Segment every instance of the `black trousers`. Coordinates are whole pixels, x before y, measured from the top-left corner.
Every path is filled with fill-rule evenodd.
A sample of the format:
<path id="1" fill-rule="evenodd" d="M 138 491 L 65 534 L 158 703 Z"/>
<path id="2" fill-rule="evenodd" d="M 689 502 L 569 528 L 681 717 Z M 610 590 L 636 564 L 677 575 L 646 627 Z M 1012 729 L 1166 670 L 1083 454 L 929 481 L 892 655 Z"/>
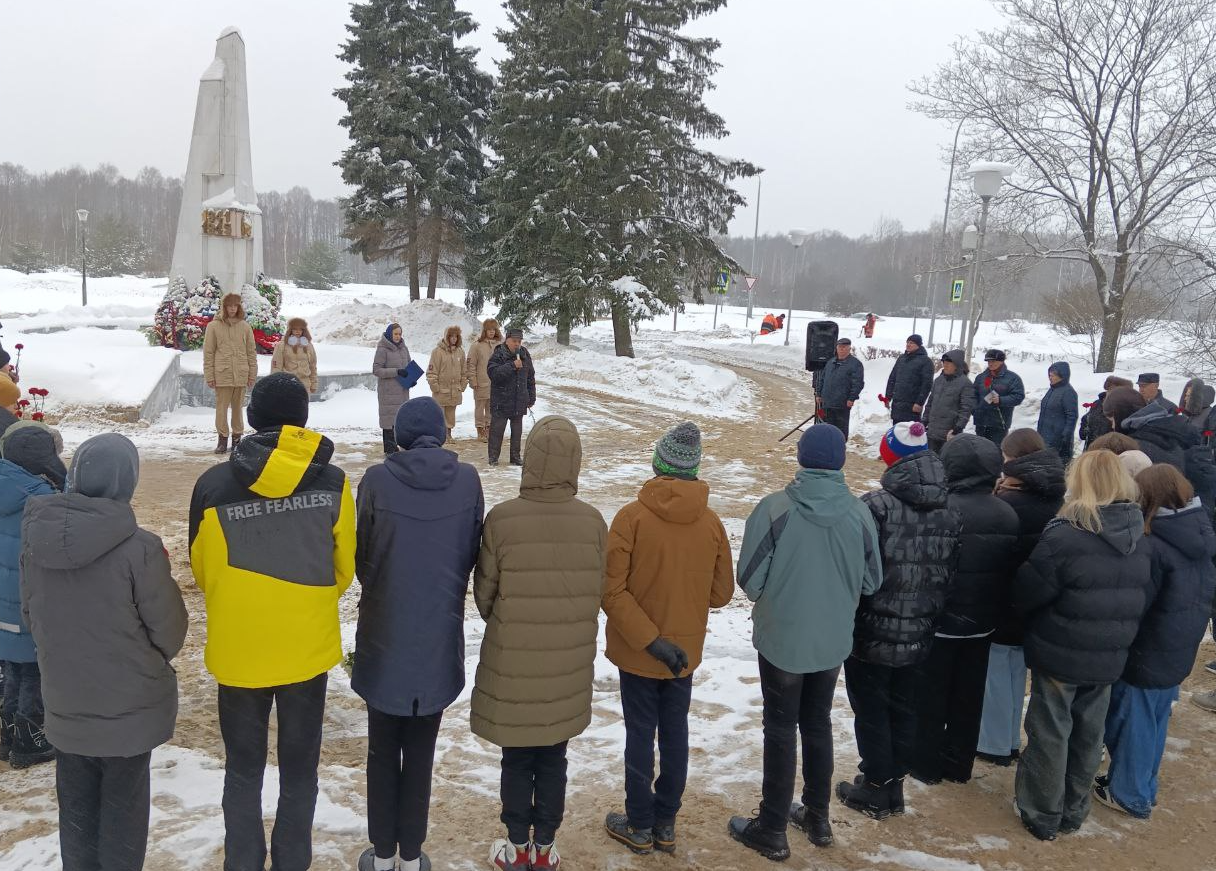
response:
<path id="1" fill-rule="evenodd" d="M 891 406 L 891 415 L 893 424 L 904 422 L 913 422 L 920 421 L 921 417 L 920 412 L 913 411 L 913 403 L 892 401 Z"/>
<path id="2" fill-rule="evenodd" d="M 991 638 L 960 639 L 935 637 L 928 658 L 916 668 L 917 676 L 916 695 L 917 727 L 912 772 L 924 780 L 935 781 L 944 777 L 953 781 L 964 782 L 970 780 L 979 739 Z"/>
<path id="3" fill-rule="evenodd" d="M 59 809 L 59 832 L 63 871 L 139 871 L 143 869 L 148 837 L 150 805 L 150 752 L 133 757 L 87 757 L 59 751 L 56 758 L 56 786 Z"/>
<path id="4" fill-rule="evenodd" d="M 625 762 L 626 813 L 631 824 L 637 829 L 648 829 L 657 824 L 673 824 L 680 809 L 687 780 L 689 749 L 688 716 L 691 702 L 692 676 L 668 679 L 642 677 L 621 670 L 620 686 L 626 733 Z M 659 752 L 659 778 L 654 778 L 656 733 Z"/>
<path id="5" fill-rule="evenodd" d="M 525 844 L 532 840 L 538 845 L 552 844 L 563 819 L 567 778 L 567 741 L 552 746 L 503 748 L 502 757 L 500 792 L 502 804 L 501 820 L 507 827 L 509 840 L 514 844 Z"/>
<path id="6" fill-rule="evenodd" d="M 987 439 L 995 444 L 999 447 L 1008 433 L 1010 428 L 1000 425 L 984 425 L 982 426 L 977 424 L 975 429 L 976 435 Z"/>
<path id="7" fill-rule="evenodd" d="M 492 413 L 488 442 L 488 461 L 492 464 L 496 464 L 499 459 L 506 429 L 509 422 L 511 428 L 510 445 L 510 462 L 514 464 L 522 464 L 522 447 L 523 415 L 509 418 Z"/>
<path id="8" fill-rule="evenodd" d="M 227 757 L 222 805 L 225 825 L 225 850 L 224 871 L 263 871 L 267 851 L 263 824 L 261 796 L 268 751 L 269 718 L 273 703 L 277 711 L 280 793 L 270 847 L 271 863 L 275 871 L 307 871 L 312 861 L 312 827 L 318 788 L 318 768 L 328 673 L 324 673 L 308 681 L 279 687 L 251 688 L 219 687 L 219 723 Z"/>
<path id="9" fill-rule="evenodd" d="M 851 409 L 847 408 L 839 409 L 823 409 L 823 422 L 835 426 L 842 431 L 847 442 L 849 435 L 849 430 L 851 414 Z"/>
<path id="10" fill-rule="evenodd" d="M 435 747 L 443 713 L 426 716 L 393 716 L 368 706 L 368 748 L 367 789 L 369 837 L 378 858 L 388 859 L 398 854 L 406 862 L 419 858 L 427 831 Z"/>
<path id="11" fill-rule="evenodd" d="M 869 782 L 880 784 L 906 776 L 913 757 L 916 727 L 915 692 L 916 676 L 915 667 L 894 668 L 870 663 L 851 657 L 844 662 L 847 693 L 855 715 L 855 732 L 860 760 L 859 768 Z"/>
<path id="12" fill-rule="evenodd" d="M 796 732 L 801 732 L 803 785 L 802 801 L 807 807 L 826 812 L 830 804 L 833 766 L 833 742 L 831 720 L 832 703 L 840 667 L 813 673 L 797 674 L 783 671 L 759 656 L 759 670 L 764 703 L 763 716 L 764 752 L 763 797 L 760 808 L 760 825 L 775 831 L 785 831 L 793 797 L 797 756 Z"/>

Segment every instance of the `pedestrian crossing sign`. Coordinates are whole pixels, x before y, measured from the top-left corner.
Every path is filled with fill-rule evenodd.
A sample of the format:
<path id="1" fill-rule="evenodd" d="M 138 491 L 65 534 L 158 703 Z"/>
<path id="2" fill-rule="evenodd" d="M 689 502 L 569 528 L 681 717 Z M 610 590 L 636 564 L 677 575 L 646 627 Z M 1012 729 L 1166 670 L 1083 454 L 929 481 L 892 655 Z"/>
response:
<path id="1" fill-rule="evenodd" d="M 712 288 L 714 292 L 721 294 L 725 294 L 731 282 L 731 274 L 730 270 L 724 269 L 719 269 L 715 276 Z"/>
<path id="2" fill-rule="evenodd" d="M 955 279 L 952 285 L 950 302 L 953 304 L 959 303 L 962 299 L 965 283 L 964 279 Z"/>

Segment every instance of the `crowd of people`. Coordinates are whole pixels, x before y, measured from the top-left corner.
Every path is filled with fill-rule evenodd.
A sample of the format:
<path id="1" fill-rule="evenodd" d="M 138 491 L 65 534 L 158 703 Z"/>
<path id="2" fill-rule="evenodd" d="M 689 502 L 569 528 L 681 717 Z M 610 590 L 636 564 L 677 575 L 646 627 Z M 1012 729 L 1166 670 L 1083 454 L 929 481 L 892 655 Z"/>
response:
<path id="1" fill-rule="evenodd" d="M 521 449 L 522 417 L 535 401 L 534 375 L 519 332 L 484 323 L 475 374 L 458 327 L 446 330 L 426 369 L 433 396 L 409 399 L 410 358 L 397 323 L 388 326 L 375 353 L 385 456 L 355 487 L 333 462 L 334 442 L 307 425 L 316 364 L 306 322 L 294 319 L 272 375 L 255 382 L 239 426 L 244 387 L 229 387 L 231 450 L 196 481 L 189 506 L 189 563 L 206 608 L 205 666 L 215 680 L 225 768 L 222 808 L 227 871 L 309 868 L 328 675 L 343 659 L 338 602 L 357 577 L 361 591 L 350 687 L 367 703 L 367 839 L 358 871 L 424 870 L 435 747 L 443 716 L 465 688 L 466 595 L 486 625 L 470 703 L 470 731 L 501 749 L 500 818 L 506 834 L 491 845 L 492 866 L 508 871 L 560 868 L 556 837 L 564 818 L 568 745 L 590 726 L 600 610 L 606 615 L 606 656 L 617 668 L 624 735 L 623 804 L 604 818 L 604 835 L 636 854 L 675 851 L 689 764 L 689 715 L 711 611 L 731 602 L 735 583 L 750 602 L 763 710 L 763 772 L 758 813 L 724 820 L 730 837 L 773 861 L 790 857 L 790 825 L 817 847 L 832 846 L 831 799 L 878 822 L 906 813 L 905 781 L 968 783 L 978 762 L 1017 767 L 1013 799 L 1023 826 L 1042 841 L 1078 830 L 1095 801 L 1137 819 L 1152 815 L 1172 705 L 1195 662 L 1216 595 L 1208 422 L 1213 390 L 1192 380 L 1175 414 L 1145 374 L 1138 390 L 1110 380 L 1098 415 L 1085 415 L 1086 451 L 1071 456 L 1077 401 L 1067 364 L 1053 363 L 1037 429 L 1009 429 L 1025 389 L 997 350 L 973 382 L 961 351 L 945 353 L 939 375 L 914 335 L 886 387 L 894 420 L 878 450 L 887 467 L 878 489 L 857 498 L 845 483 L 847 412 L 802 434 L 793 481 L 760 501 L 748 517 L 737 565 L 703 476 L 701 430 L 685 421 L 656 440 L 649 479 L 610 522 L 578 496 L 583 446 L 575 423 L 555 415 L 536 422 Z M 114 432 L 87 439 L 64 466 L 62 438 L 44 424 L 16 420 L 14 379 L 0 372 L 0 549 L 0 660 L 4 661 L 3 754 L 14 769 L 54 760 L 64 869 L 141 869 L 149 833 L 151 751 L 172 738 L 177 712 L 176 658 L 189 632 L 187 611 L 161 539 L 138 526 L 130 504 L 139 482 L 139 453 Z M 464 386 L 489 416 L 490 460 L 512 424 L 511 462 L 522 465 L 519 496 L 486 510 L 479 472 L 446 447 Z M 818 385 L 822 406 L 848 409 L 860 397 L 864 372 L 843 338 Z M 833 784 L 832 703 L 842 670 L 860 757 L 856 777 Z M 261 806 L 272 708 L 277 716 L 279 799 L 268 845 Z M 243 346 L 218 327 L 210 375 L 217 384 L 249 378 L 217 349 Z M 1216 712 L 1216 692 L 1191 698 Z M 795 802 L 800 743 L 803 790 Z"/>

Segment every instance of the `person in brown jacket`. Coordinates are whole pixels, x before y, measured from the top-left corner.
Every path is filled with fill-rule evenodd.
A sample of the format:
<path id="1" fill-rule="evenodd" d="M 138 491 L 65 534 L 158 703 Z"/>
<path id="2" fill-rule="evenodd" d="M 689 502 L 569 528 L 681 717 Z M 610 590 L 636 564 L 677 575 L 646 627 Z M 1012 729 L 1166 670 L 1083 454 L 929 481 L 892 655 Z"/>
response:
<path id="1" fill-rule="evenodd" d="M 600 511 L 576 498 L 582 452 L 578 429 L 566 418 L 550 416 L 539 421 L 527 437 L 519 498 L 499 504 L 486 516 L 474 579 L 474 598 L 486 625 L 471 701 L 471 731 L 502 749 L 501 814 L 509 839 L 494 842 L 492 853 L 495 866 L 506 871 L 557 869 L 560 860 L 553 843 L 564 814 L 567 743 L 590 725 L 593 679 L 608 530 Z"/>
<path id="2" fill-rule="evenodd" d="M 215 423 L 218 435 L 216 455 L 228 452 L 230 432 L 233 448 L 242 437 L 244 430 L 243 408 L 246 390 L 254 385 L 257 375 L 256 344 L 252 328 L 248 325 L 240 293 L 229 293 L 224 296 L 221 303 L 221 315 L 208 323 L 204 336 L 204 376 L 207 386 L 214 390 L 216 395 L 216 412 Z"/>
<path id="3" fill-rule="evenodd" d="M 481 332 L 468 351 L 467 362 L 467 379 L 469 387 L 474 391 L 475 407 L 475 423 L 480 441 L 487 442 L 491 423 L 490 405 L 491 383 L 487 369 L 487 364 L 495 348 L 504 341 L 497 319 L 490 318 L 483 321 Z"/>
<path id="4" fill-rule="evenodd" d="M 271 371 L 283 371 L 294 376 L 301 381 L 312 395 L 318 391 L 317 359 L 310 332 L 306 320 L 298 317 L 288 321 L 286 336 L 276 345 L 272 357 Z"/>
<path id="5" fill-rule="evenodd" d="M 625 757 L 626 813 L 609 812 L 605 825 L 609 835 L 640 855 L 655 849 L 669 853 L 675 851 L 675 823 L 688 773 L 688 722 L 693 672 L 700 665 L 710 609 L 724 607 L 733 597 L 733 567 L 729 539 L 717 514 L 708 508 L 709 486 L 698 479 L 701 456 L 701 434 L 696 425 L 685 421 L 660 438 L 651 463 L 656 476 L 642 487 L 638 500 L 620 509 L 610 529 L 603 609 L 607 616 L 607 658 L 618 666 L 626 737 Z M 653 777 L 656 731 L 660 758 L 660 777 Z"/>
<path id="6" fill-rule="evenodd" d="M 447 440 L 451 441 L 456 419 L 456 409 L 462 402 L 467 380 L 466 356 L 462 346 L 462 332 L 460 326 L 452 325 L 447 328 L 443 338 L 431 353 L 426 375 L 432 396 L 443 410 L 447 432 Z"/>

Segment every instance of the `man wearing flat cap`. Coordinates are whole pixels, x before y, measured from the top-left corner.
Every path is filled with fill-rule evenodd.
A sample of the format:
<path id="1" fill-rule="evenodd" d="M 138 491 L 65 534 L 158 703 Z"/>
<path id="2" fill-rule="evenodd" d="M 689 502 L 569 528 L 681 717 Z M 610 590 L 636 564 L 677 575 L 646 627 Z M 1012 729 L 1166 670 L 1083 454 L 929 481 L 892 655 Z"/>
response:
<path id="1" fill-rule="evenodd" d="M 1176 414 L 1178 410 L 1177 406 L 1167 398 L 1160 390 L 1160 378 L 1159 373 L 1141 373 L 1137 379 L 1137 389 L 1147 404 L 1155 404 L 1166 410 L 1170 414 Z"/>
<path id="2" fill-rule="evenodd" d="M 836 354 L 824 367 L 816 381 L 816 391 L 823 414 L 822 420 L 839 428 L 847 441 L 849 434 L 850 419 L 853 406 L 857 402 L 864 387 L 864 368 L 860 360 L 852 355 L 851 339 L 841 337 L 836 344 Z"/>
<path id="3" fill-rule="evenodd" d="M 506 333 L 505 342 L 494 350 L 487 365 L 487 371 L 491 384 L 491 422 L 488 443 L 488 461 L 490 466 L 497 466 L 507 425 L 511 425 L 510 464 L 522 466 L 522 441 L 523 417 L 535 403 L 536 396 L 534 367 L 527 349 L 522 346 L 523 330 L 511 327 Z"/>

